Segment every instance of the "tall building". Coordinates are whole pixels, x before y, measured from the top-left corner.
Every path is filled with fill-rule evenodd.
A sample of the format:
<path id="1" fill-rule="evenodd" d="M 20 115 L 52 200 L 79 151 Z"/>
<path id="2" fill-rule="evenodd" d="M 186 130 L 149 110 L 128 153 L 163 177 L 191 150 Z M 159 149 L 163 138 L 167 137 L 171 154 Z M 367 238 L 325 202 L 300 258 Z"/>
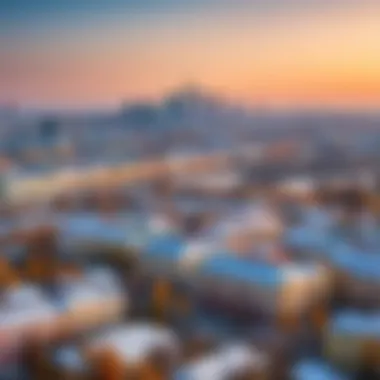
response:
<path id="1" fill-rule="evenodd" d="M 59 121 L 55 118 L 49 118 L 42 120 L 39 126 L 39 136 L 44 140 L 49 140 L 57 138 L 59 133 Z"/>

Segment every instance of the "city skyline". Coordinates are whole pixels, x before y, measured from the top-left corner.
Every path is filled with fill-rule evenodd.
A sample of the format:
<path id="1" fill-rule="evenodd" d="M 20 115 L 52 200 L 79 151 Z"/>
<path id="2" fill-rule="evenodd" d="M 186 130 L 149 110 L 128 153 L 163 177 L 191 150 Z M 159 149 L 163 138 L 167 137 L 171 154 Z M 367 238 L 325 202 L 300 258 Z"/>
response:
<path id="1" fill-rule="evenodd" d="M 316 107 L 363 108 L 380 106 L 380 25 L 377 17 L 380 13 L 380 4 L 374 1 L 312 0 L 307 2 L 294 0 L 207 0 L 203 1 L 167 0 L 111 0 L 107 1 L 69 0 L 64 2 L 40 0 L 34 1 L 16 0 L 0 3 L 0 102 L 15 102 L 24 106 L 54 108 L 72 108 L 117 107 L 122 101 L 155 100 L 185 83 L 194 83 L 224 97 L 252 106 L 263 104 L 276 107 Z"/>

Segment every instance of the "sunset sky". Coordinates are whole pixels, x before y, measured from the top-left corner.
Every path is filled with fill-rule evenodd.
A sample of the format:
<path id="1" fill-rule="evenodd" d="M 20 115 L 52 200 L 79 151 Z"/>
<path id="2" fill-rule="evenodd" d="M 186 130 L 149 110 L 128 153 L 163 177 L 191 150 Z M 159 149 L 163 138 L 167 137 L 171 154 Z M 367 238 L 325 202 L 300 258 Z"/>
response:
<path id="1" fill-rule="evenodd" d="M 353 0 L 119 0 L 4 0 L 0 2 L 0 102 L 15 101 L 22 105 L 36 107 L 75 107 L 114 106 L 124 100 L 157 98 L 186 82 L 203 86 L 219 94 L 250 104 L 269 104 L 275 106 L 307 107 L 312 106 L 353 107 L 380 106 L 380 1 Z"/>

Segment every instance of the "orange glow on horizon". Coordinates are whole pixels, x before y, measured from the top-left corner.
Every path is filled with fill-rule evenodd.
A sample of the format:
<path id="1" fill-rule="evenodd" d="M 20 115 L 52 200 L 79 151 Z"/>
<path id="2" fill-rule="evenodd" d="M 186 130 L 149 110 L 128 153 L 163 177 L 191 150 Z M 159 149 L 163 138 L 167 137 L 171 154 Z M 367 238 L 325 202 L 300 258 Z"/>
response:
<path id="1" fill-rule="evenodd" d="M 210 26 L 209 20 L 198 20 L 195 30 L 193 23 L 179 22 L 138 30 L 127 38 L 122 26 L 113 28 L 109 35 L 103 29 L 101 37 L 89 41 L 77 39 L 55 44 L 48 42 L 23 51 L 0 55 L 2 62 L 0 69 L 0 99 L 12 98 L 27 103 L 31 101 L 48 104 L 74 104 L 78 105 L 103 104 L 118 105 L 123 99 L 148 98 L 159 98 L 167 91 L 189 81 L 231 98 L 235 98 L 251 104 L 260 103 L 295 106 L 323 105 L 330 106 L 380 106 L 380 24 L 378 20 L 379 5 L 371 9 L 361 10 L 348 8 L 328 13 L 298 13 L 255 19 L 245 17 L 228 22 L 228 17 Z"/>

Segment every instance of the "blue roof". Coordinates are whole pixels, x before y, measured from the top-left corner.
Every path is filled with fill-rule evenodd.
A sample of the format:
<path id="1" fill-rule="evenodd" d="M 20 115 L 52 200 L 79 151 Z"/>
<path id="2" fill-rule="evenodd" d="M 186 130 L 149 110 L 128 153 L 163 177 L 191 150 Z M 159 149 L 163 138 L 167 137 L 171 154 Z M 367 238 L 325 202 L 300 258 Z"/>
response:
<path id="1" fill-rule="evenodd" d="M 297 363 L 293 369 L 293 379 L 296 380 L 345 380 L 346 378 L 341 374 L 333 368 L 326 363 L 322 361 L 316 360 L 305 360 Z"/>
<path id="2" fill-rule="evenodd" d="M 79 350 L 75 347 L 62 347 L 56 351 L 54 357 L 54 361 L 59 365 L 63 365 L 64 367 L 76 370 L 80 370 L 84 369 L 85 365 L 85 361 L 81 355 Z"/>
<path id="3" fill-rule="evenodd" d="M 212 199 L 204 198 L 196 196 L 181 196 L 183 195 L 175 197 L 175 202 L 178 208 L 184 212 L 189 212 L 187 213 L 196 212 L 201 212 L 205 210 L 218 211 L 235 211 L 237 207 L 241 206 L 241 201 L 229 200 Z"/>
<path id="4" fill-rule="evenodd" d="M 380 281 L 380 253 L 358 248 L 339 237 L 328 231 L 303 225 L 302 226 L 289 229 L 285 235 L 285 240 L 291 247 L 304 249 L 312 251 L 318 251 L 324 257 L 328 258 L 334 266 L 358 278 L 369 280 Z"/>
<path id="5" fill-rule="evenodd" d="M 322 208 L 321 208 L 313 206 L 312 207 L 308 207 L 304 209 L 304 219 L 306 223 L 309 227 L 325 230 L 327 228 L 331 225 L 332 219 L 330 215 L 329 216 L 329 212 Z"/>
<path id="6" fill-rule="evenodd" d="M 280 269 L 274 266 L 264 263 L 253 263 L 243 259 L 225 254 L 227 255 L 218 255 L 207 260 L 201 264 L 199 270 L 204 273 L 213 276 L 225 276 L 226 278 L 235 280 L 249 282 L 253 284 L 264 285 L 278 285 L 281 280 L 281 276 Z"/>
<path id="7" fill-rule="evenodd" d="M 68 236 L 74 238 L 78 238 L 100 240 L 104 242 L 115 243 L 125 243 L 127 235 L 126 231 L 127 227 L 118 219 L 115 224 L 113 221 L 108 221 L 95 215 L 88 213 L 73 215 L 63 219 L 58 223 L 64 236 Z"/>
<path id="8" fill-rule="evenodd" d="M 380 255 L 375 253 L 362 251 L 348 244 L 342 243 L 334 245 L 331 249 L 330 258 L 333 265 L 354 276 L 366 280 L 380 281 Z"/>
<path id="9" fill-rule="evenodd" d="M 330 330 L 337 333 L 358 336 L 375 336 L 380 337 L 380 313 L 369 315 L 361 313 L 357 311 L 350 310 L 350 311 L 341 312 L 333 317 L 330 323 Z"/>
<path id="10" fill-rule="evenodd" d="M 174 380 L 190 380 L 190 378 L 186 370 L 187 369 L 180 369 L 174 374 L 173 379 Z"/>
<path id="11" fill-rule="evenodd" d="M 330 236 L 322 231 L 306 226 L 302 226 L 300 227 L 296 227 L 289 229 L 285 235 L 285 242 L 292 247 L 302 249 L 316 250 L 321 252 L 321 253 L 325 252 L 331 242 Z"/>
<path id="12" fill-rule="evenodd" d="M 184 246 L 185 242 L 173 234 L 169 234 L 154 236 L 149 232 L 147 221 L 143 215 L 133 215 L 125 216 L 121 215 L 117 218 L 108 220 L 90 213 L 77 214 L 63 217 L 59 220 L 59 225 L 63 239 L 67 238 L 97 241 L 104 243 L 116 244 L 138 248 L 141 252 L 141 254 L 152 257 L 178 258 Z"/>
<path id="13" fill-rule="evenodd" d="M 176 261 L 179 259 L 183 251 L 185 245 L 185 241 L 179 236 L 172 234 L 168 235 L 162 236 L 152 238 L 147 244 L 142 253 L 146 257 L 157 258 Z"/>
<path id="14" fill-rule="evenodd" d="M 72 235 L 76 237 L 83 236 L 94 236 L 94 232 L 96 233 L 99 227 L 99 219 L 88 213 L 79 213 L 74 215 L 70 215 L 66 217 L 65 216 L 60 219 L 58 223 L 59 227 L 63 233 Z"/>

